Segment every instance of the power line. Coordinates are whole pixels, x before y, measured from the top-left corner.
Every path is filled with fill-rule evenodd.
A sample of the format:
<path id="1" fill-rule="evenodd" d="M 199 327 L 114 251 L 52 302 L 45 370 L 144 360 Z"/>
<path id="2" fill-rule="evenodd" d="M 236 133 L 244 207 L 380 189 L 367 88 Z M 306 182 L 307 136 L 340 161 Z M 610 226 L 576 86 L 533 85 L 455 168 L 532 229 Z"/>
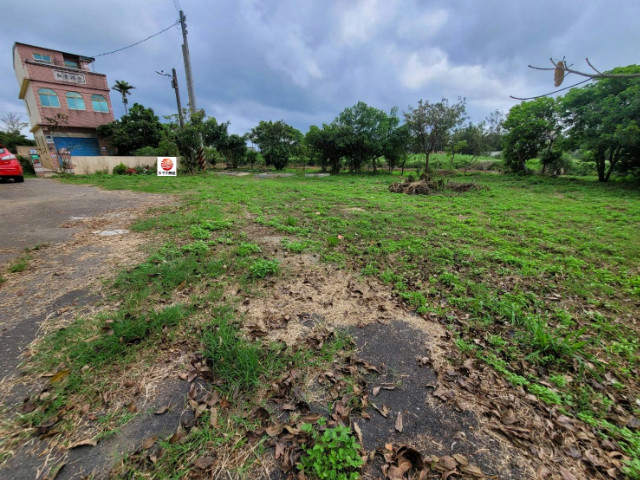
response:
<path id="1" fill-rule="evenodd" d="M 140 44 L 148 40 L 161 34 L 175 26 L 180 23 L 180 19 L 179 19 L 168 27 L 142 40 L 132 44 L 112 51 L 99 54 L 92 57 L 99 57 L 108 55 L 119 52 L 132 47 Z"/>
<path id="2" fill-rule="evenodd" d="M 179 12 L 180 9 L 179 6 L 178 2 L 176 0 L 172 0 L 172 2 L 177 11 Z"/>

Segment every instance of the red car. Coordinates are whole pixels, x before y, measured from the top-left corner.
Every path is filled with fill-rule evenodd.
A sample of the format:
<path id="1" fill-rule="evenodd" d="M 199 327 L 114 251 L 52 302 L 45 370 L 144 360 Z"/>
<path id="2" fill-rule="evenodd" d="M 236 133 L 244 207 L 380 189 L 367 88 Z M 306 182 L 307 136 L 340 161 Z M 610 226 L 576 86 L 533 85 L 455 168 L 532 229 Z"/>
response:
<path id="1" fill-rule="evenodd" d="M 0 144 L 0 179 L 13 178 L 17 182 L 24 182 L 23 170 L 21 165 L 15 155 L 10 152 L 4 146 Z"/>

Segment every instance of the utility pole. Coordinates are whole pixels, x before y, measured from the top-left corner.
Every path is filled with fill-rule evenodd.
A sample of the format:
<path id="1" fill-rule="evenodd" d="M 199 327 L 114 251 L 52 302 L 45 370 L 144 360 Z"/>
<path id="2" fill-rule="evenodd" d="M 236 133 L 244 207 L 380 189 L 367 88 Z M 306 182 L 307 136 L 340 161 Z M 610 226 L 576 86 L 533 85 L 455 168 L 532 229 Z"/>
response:
<path id="1" fill-rule="evenodd" d="M 155 72 L 161 75 L 166 76 L 172 79 L 171 86 L 175 90 L 178 112 L 179 124 L 182 129 L 184 126 L 183 114 L 181 105 L 181 101 L 180 97 L 177 77 L 175 67 L 172 70 L 172 75 L 169 75 L 163 72 L 163 70 Z"/>
<path id="2" fill-rule="evenodd" d="M 197 110 L 196 101 L 193 83 L 189 50 L 187 36 L 186 18 L 182 10 L 179 11 L 183 38 L 183 43 L 182 47 L 185 70 L 187 85 L 187 89 L 189 100 L 189 107 L 192 114 Z"/>
<path id="3" fill-rule="evenodd" d="M 182 10 L 179 11 L 183 38 L 183 43 L 182 47 L 187 85 L 187 89 L 189 100 L 189 104 L 190 114 L 193 115 L 197 110 L 195 94 L 193 83 L 193 78 L 191 68 L 190 54 L 189 52 L 187 36 L 186 18 Z M 206 171 L 206 164 L 204 156 L 204 151 L 201 134 L 199 135 L 200 141 L 200 146 L 197 152 L 197 162 L 203 172 Z"/>

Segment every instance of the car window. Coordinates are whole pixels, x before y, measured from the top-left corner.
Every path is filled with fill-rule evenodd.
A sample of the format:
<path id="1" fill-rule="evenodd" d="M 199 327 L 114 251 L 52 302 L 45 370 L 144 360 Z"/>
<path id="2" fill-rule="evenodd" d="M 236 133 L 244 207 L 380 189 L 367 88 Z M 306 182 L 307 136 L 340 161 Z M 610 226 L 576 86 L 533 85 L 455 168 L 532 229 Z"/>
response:
<path id="1" fill-rule="evenodd" d="M 0 148 L 0 154 L 2 154 L 6 153 L 6 150 L 4 148 Z"/>

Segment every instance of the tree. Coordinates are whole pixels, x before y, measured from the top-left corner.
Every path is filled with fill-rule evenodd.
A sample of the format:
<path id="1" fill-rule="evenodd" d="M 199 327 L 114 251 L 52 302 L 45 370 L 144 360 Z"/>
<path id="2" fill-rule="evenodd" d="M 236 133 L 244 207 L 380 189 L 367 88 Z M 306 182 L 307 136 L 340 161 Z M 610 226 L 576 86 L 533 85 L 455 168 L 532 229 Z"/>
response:
<path id="1" fill-rule="evenodd" d="M 632 172 L 640 167 L 640 159 L 637 155 L 640 151 L 640 78 L 629 77 L 640 72 L 640 66 L 631 65 L 626 67 L 620 67 L 611 71 L 612 76 L 600 79 L 592 84 L 570 90 L 559 102 L 561 114 L 566 126 L 569 146 L 583 149 L 595 163 L 599 181 L 604 182 L 608 181 L 613 171 L 617 169 Z"/>
<path id="2" fill-rule="evenodd" d="M 405 164 L 408 157 L 410 141 L 411 140 L 409 128 L 407 124 L 404 124 L 390 130 L 384 146 L 383 153 L 388 165 L 390 174 L 397 165 L 401 166 L 402 170 L 401 174 L 404 175 Z"/>
<path id="3" fill-rule="evenodd" d="M 321 129 L 313 124 L 305 136 L 305 141 L 312 155 L 316 155 L 319 159 L 322 170 L 324 172 L 329 165 L 331 173 L 336 174 L 340 172 L 343 157 L 346 150 L 344 146 L 345 140 L 348 134 L 344 128 L 334 123 L 329 124 L 323 124 Z"/>
<path id="4" fill-rule="evenodd" d="M 8 149 L 14 153 L 16 153 L 16 147 L 20 145 L 21 146 L 35 146 L 36 142 L 33 140 L 27 138 L 23 135 L 19 133 L 9 132 L 0 131 L 0 144 L 4 145 Z"/>
<path id="5" fill-rule="evenodd" d="M 136 102 L 127 115 L 122 116 L 119 120 L 103 125 L 97 127 L 98 135 L 108 140 L 112 147 L 117 148 L 119 155 L 130 155 L 136 150 L 146 146 L 156 147 L 162 139 L 163 133 L 163 126 L 151 108 L 146 108 Z"/>
<path id="6" fill-rule="evenodd" d="M 3 125 L 3 130 L 9 134 L 20 135 L 22 129 L 28 126 L 28 122 L 23 122 L 20 115 L 12 112 L 10 112 L 0 117 L 0 121 Z"/>
<path id="7" fill-rule="evenodd" d="M 542 97 L 528 102 L 523 102 L 512 107 L 504 123 L 505 130 L 503 156 L 507 165 L 517 172 L 526 172 L 526 161 L 537 156 L 544 147 L 550 152 L 560 133 L 561 128 L 556 109 L 556 101 L 549 97 Z"/>
<path id="8" fill-rule="evenodd" d="M 443 149 L 447 143 L 451 130 L 462 123 L 466 110 L 464 99 L 459 99 L 457 103 L 450 106 L 446 98 L 437 103 L 430 103 L 421 99 L 416 107 L 409 106 L 409 111 L 404 113 L 405 120 L 411 134 L 413 145 L 413 150 L 417 153 L 425 153 L 425 174 L 429 176 L 429 155 L 438 148 Z"/>
<path id="9" fill-rule="evenodd" d="M 345 157 L 349 160 L 350 171 L 360 171 L 363 165 L 370 162 L 374 173 L 377 171 L 377 159 L 383 155 L 392 131 L 399 125 L 396 108 L 389 115 L 383 111 L 370 106 L 361 101 L 352 107 L 346 108 L 333 122 L 337 129 L 333 133 L 339 133 L 341 137 L 340 143 Z"/>
<path id="10" fill-rule="evenodd" d="M 232 169 L 237 169 L 241 160 L 245 158 L 247 154 L 247 149 L 245 137 L 235 134 L 230 134 L 222 147 L 221 152 L 225 157 L 227 164 L 230 164 Z"/>
<path id="11" fill-rule="evenodd" d="M 128 113 L 127 108 L 128 101 L 127 96 L 130 95 L 131 90 L 135 88 L 135 87 L 131 85 L 127 82 L 123 80 L 116 80 L 115 84 L 112 87 L 113 90 L 117 91 L 121 94 L 123 103 L 125 110 L 125 115 Z"/>
<path id="12" fill-rule="evenodd" d="M 267 165 L 272 165 L 278 170 L 282 170 L 286 167 L 290 156 L 294 155 L 303 138 L 303 133 L 281 120 L 276 122 L 268 121 L 262 121 L 249 132 L 250 138 L 254 143 L 258 145 Z"/>

